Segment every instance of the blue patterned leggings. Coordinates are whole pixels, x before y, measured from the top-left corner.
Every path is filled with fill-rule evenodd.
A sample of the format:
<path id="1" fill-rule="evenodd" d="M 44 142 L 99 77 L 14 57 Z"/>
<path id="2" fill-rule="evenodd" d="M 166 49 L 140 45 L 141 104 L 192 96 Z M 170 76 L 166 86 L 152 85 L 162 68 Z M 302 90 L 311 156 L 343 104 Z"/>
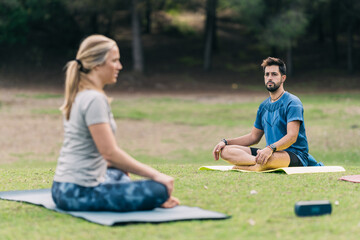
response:
<path id="1" fill-rule="evenodd" d="M 169 197 L 166 187 L 162 184 L 151 180 L 133 181 L 122 171 L 114 168 L 107 168 L 106 181 L 95 187 L 84 187 L 73 183 L 59 182 L 54 181 L 52 187 L 52 197 L 58 208 L 68 211 L 117 211 L 122 212 L 146 210 L 150 210 L 161 206 Z"/>

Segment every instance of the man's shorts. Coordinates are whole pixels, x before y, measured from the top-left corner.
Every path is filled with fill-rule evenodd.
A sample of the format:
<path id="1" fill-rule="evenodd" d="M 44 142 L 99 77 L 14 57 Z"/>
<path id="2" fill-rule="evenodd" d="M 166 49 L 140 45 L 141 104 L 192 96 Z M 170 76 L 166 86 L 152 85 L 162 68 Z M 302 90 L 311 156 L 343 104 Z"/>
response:
<path id="1" fill-rule="evenodd" d="M 293 153 L 289 151 L 286 151 L 285 149 L 286 154 L 287 152 L 290 158 L 290 163 L 288 167 L 302 167 L 303 165 L 302 163 L 297 156 Z M 255 156 L 257 155 L 257 150 L 261 150 L 258 148 L 254 148 L 250 147 L 251 153 L 254 157 Z"/>

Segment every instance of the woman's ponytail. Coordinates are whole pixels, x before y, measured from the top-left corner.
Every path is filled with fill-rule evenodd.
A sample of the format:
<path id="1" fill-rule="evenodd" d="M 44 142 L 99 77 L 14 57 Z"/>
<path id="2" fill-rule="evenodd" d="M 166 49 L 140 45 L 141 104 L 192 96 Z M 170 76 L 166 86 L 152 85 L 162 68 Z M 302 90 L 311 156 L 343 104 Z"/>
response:
<path id="1" fill-rule="evenodd" d="M 80 70 L 81 66 L 78 61 L 74 60 L 69 62 L 68 62 L 66 66 L 66 71 L 65 92 L 65 97 L 64 102 L 60 109 L 63 113 L 65 116 L 66 120 L 69 120 L 72 105 L 79 90 L 80 76 Z"/>

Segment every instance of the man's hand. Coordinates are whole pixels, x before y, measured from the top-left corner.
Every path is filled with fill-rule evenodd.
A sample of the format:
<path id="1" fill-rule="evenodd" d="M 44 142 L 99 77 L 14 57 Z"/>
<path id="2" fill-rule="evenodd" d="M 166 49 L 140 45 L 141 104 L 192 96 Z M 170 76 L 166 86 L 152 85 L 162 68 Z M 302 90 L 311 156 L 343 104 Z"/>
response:
<path id="1" fill-rule="evenodd" d="M 213 155 L 215 160 L 219 160 L 219 156 L 221 151 L 225 146 L 225 143 L 222 141 L 221 141 L 214 147 L 213 151 Z"/>
<path id="2" fill-rule="evenodd" d="M 265 149 L 259 150 L 258 149 L 257 154 L 255 158 L 256 163 L 261 165 L 265 165 L 268 161 L 268 159 L 272 156 L 273 150 L 268 147 L 263 148 Z"/>

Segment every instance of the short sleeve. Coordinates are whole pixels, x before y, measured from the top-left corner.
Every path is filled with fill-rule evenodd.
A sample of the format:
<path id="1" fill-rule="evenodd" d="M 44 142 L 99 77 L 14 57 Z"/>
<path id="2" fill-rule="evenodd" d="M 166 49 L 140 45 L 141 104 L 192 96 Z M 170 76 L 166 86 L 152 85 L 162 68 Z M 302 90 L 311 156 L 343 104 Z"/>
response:
<path id="1" fill-rule="evenodd" d="M 299 121 L 303 122 L 304 121 L 303 114 L 303 107 L 301 102 L 294 101 L 289 104 L 287 114 L 287 123 L 294 121 Z"/>
<path id="2" fill-rule="evenodd" d="M 94 97 L 87 107 L 84 114 L 85 118 L 85 122 L 87 126 L 89 126 L 94 124 L 105 123 L 110 123 L 108 105 L 106 98 L 98 95 L 99 96 Z"/>
<path id="3" fill-rule="evenodd" d="M 256 121 L 255 119 L 254 127 L 261 130 L 265 130 L 264 129 L 262 125 L 261 118 L 262 120 L 261 114 L 262 110 L 261 106 L 260 106 L 257 112 Z"/>

